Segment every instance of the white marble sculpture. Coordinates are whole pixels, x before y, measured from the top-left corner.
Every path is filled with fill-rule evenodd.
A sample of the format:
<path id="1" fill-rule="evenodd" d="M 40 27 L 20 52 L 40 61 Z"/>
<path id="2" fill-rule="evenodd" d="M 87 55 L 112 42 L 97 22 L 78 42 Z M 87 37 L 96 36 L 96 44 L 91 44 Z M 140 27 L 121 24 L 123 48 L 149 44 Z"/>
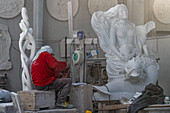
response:
<path id="1" fill-rule="evenodd" d="M 32 35 L 32 28 L 29 28 L 29 23 L 27 13 L 26 7 L 25 9 L 23 6 L 22 10 L 22 14 L 21 12 L 22 18 L 23 18 L 19 24 L 20 28 L 21 28 L 22 32 L 20 35 L 19 43 L 19 47 L 21 54 L 21 59 L 23 71 L 22 72 L 22 86 L 23 90 L 30 90 L 32 89 L 32 85 L 30 73 L 30 68 L 29 70 L 30 65 L 35 53 L 35 41 Z M 25 54 L 26 50 L 29 51 L 30 51 L 30 56 L 28 57 L 26 53 Z"/>
<path id="2" fill-rule="evenodd" d="M 137 26 L 128 20 L 128 11 L 126 6 L 122 4 L 119 4 L 105 12 L 101 11 L 96 12 L 92 15 L 92 19 L 91 21 L 92 27 L 99 38 L 99 42 L 101 47 L 105 53 L 107 63 L 106 68 L 108 76 L 108 83 L 104 86 L 94 86 L 99 92 L 94 94 L 96 99 L 102 100 L 113 99 L 111 100 L 119 99 L 122 97 L 130 98 L 137 92 L 141 92 L 150 82 L 155 84 L 158 78 L 158 72 L 159 66 L 153 57 L 146 44 L 146 37 L 147 33 L 151 31 L 155 27 L 155 23 L 151 21 L 143 25 Z"/>
<path id="3" fill-rule="evenodd" d="M 0 70 L 8 70 L 12 68 L 12 64 L 10 60 L 10 56 L 9 52 L 11 45 L 11 39 L 10 35 L 8 31 L 8 26 L 1 24 L 0 25 Z"/>

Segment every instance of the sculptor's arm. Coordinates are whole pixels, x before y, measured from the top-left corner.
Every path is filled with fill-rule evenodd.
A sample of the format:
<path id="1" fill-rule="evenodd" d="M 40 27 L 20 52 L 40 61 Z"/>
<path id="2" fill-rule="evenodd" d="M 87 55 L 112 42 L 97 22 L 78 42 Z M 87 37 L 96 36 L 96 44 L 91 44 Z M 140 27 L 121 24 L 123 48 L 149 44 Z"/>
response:
<path id="1" fill-rule="evenodd" d="M 116 43 L 118 43 L 116 39 L 117 38 L 116 31 L 117 31 L 115 27 L 111 26 L 110 33 L 110 48 L 107 49 L 111 49 L 112 53 L 113 51 L 116 56 L 117 54 L 117 58 L 118 56 L 122 61 L 126 61 L 125 58 L 126 57 L 123 57 L 121 53 L 117 50 L 116 45 Z"/>

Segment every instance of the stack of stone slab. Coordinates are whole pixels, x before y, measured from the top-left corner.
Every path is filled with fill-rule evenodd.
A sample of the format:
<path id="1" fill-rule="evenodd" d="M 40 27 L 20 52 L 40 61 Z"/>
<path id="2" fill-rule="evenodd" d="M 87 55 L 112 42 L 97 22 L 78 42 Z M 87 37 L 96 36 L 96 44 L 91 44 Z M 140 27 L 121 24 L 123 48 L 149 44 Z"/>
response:
<path id="1" fill-rule="evenodd" d="M 27 111 L 27 110 L 23 112 L 26 113 L 79 113 L 78 109 L 74 108 L 75 109 L 48 109 L 44 110 L 32 111 Z M 0 103 L 0 113 L 16 113 L 15 109 L 14 111 L 13 103 L 11 102 L 9 103 Z"/>
<path id="2" fill-rule="evenodd" d="M 31 111 L 24 111 L 24 113 L 81 113 L 77 110 L 79 109 L 73 108 L 75 109 L 49 109 L 45 110 Z"/>
<path id="3" fill-rule="evenodd" d="M 0 103 L 0 113 L 16 113 L 14 112 L 13 103 L 12 102 L 8 103 Z"/>

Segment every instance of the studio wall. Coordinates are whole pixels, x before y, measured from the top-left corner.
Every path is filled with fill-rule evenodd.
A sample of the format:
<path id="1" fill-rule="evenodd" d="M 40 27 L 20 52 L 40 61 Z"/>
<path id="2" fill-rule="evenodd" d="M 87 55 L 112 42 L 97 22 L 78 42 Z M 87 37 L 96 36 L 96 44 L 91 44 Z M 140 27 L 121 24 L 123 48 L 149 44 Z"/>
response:
<path id="1" fill-rule="evenodd" d="M 156 25 L 156 31 L 152 31 L 147 41 L 147 42 L 153 51 L 155 57 L 160 59 L 158 62 L 160 66 L 159 76 L 159 80 L 158 81 L 159 85 L 163 87 L 167 96 L 170 96 L 170 89 L 167 87 L 170 85 L 168 85 L 170 77 L 169 75 L 170 71 L 169 66 L 170 68 L 170 43 L 170 38 L 169 36 L 161 38 L 156 32 L 162 29 L 166 30 L 164 29 L 169 29 L 170 25 L 165 25 L 159 22 L 154 16 L 155 15 L 150 15 L 154 12 L 151 12 L 151 7 L 153 4 L 153 0 L 120 0 L 119 2 L 126 4 L 128 8 L 129 12 L 129 20 L 130 20 L 137 25 L 143 24 L 151 20 L 155 21 Z M 20 54 L 18 46 L 19 34 L 20 36 L 21 31 L 18 25 L 21 19 L 21 18 L 20 14 L 12 18 L 8 18 L 8 19 L 0 17 L 0 24 L 4 24 L 8 26 L 9 28 L 9 32 L 11 37 L 10 60 L 12 63 L 12 68 L 9 70 L 1 70 L 0 73 L 1 74 L 7 73 L 7 77 L 8 79 L 7 83 L 6 88 L 7 89 L 11 91 L 18 91 L 22 89 L 21 86 L 21 73 L 22 71 L 20 58 Z M 43 45 L 49 45 L 53 48 L 54 52 L 54 53 L 59 60 L 63 60 L 60 56 L 60 41 L 66 36 L 68 36 L 68 21 L 66 20 L 59 20 L 53 17 L 49 12 L 47 8 L 46 1 L 47 0 L 44 0 L 43 19 Z M 88 4 L 88 0 L 79 0 L 79 5 L 78 10 L 73 19 L 74 27 L 75 30 L 80 30 L 84 31 L 87 38 L 93 38 L 97 37 L 93 30 L 91 26 L 91 14 L 89 10 Z M 27 8 L 28 12 L 29 20 L 31 28 L 33 25 L 33 0 L 25 0 L 25 2 L 24 6 Z"/>

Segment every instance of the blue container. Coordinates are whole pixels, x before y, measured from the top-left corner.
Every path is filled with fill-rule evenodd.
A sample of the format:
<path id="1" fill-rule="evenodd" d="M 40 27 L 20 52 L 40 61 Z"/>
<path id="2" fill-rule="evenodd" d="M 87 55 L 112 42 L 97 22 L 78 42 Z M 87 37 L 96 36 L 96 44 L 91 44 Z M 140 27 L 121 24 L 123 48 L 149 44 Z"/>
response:
<path id="1" fill-rule="evenodd" d="M 77 38 L 84 38 L 84 32 L 82 31 L 78 31 L 77 34 Z"/>

